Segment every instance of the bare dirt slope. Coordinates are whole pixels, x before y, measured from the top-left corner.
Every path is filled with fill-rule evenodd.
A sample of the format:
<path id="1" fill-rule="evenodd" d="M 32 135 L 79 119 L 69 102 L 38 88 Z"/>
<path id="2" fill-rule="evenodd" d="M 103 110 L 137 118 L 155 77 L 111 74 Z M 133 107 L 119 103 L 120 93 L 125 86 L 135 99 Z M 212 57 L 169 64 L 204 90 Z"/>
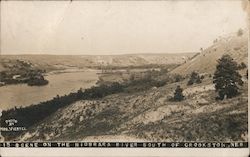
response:
<path id="1" fill-rule="evenodd" d="M 247 63 L 248 47 L 248 36 L 247 31 L 244 31 L 242 36 L 238 36 L 237 33 L 231 34 L 225 37 L 221 37 L 217 39 L 212 46 L 209 47 L 204 50 L 198 55 L 192 59 L 188 61 L 174 70 L 173 69 L 172 73 L 185 74 L 189 74 L 193 71 L 196 71 L 202 73 L 208 73 L 212 74 L 214 72 L 216 65 L 218 59 L 224 54 L 228 54 L 232 56 L 236 61 L 240 63 L 243 62 Z"/>

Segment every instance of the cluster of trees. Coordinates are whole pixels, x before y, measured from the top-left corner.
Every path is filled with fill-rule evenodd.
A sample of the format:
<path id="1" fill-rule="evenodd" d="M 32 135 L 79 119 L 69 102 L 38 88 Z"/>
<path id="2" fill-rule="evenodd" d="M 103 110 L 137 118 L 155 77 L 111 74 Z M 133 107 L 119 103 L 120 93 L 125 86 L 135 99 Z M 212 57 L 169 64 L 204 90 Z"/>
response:
<path id="1" fill-rule="evenodd" d="M 135 78 L 135 75 L 132 74 L 129 80 L 130 81 L 125 82 L 124 85 L 124 91 L 130 93 L 141 91 L 147 90 L 153 87 L 159 87 L 164 86 L 167 82 L 167 80 L 165 79 L 157 79 L 157 75 L 154 75 L 154 72 L 147 72 L 147 74 L 138 79 L 139 78 Z M 156 70 L 155 72 L 157 72 Z"/>
<path id="2" fill-rule="evenodd" d="M 6 84 L 13 84 L 26 83 L 31 86 L 37 86 L 46 85 L 50 82 L 44 78 L 43 73 L 47 72 L 45 71 L 33 66 L 32 64 L 24 61 L 18 60 L 10 62 L 12 63 L 10 64 L 14 66 L 5 66 L 7 67 L 5 71 L 0 72 L 1 77 L 0 78 L 0 82 L 4 82 Z"/>
<path id="3" fill-rule="evenodd" d="M 148 64 L 144 65 L 136 65 L 122 66 L 108 65 L 104 66 L 100 66 L 88 67 L 90 68 L 94 68 L 102 70 L 104 72 L 109 72 L 113 70 L 125 70 L 123 69 L 130 71 L 128 70 L 135 69 L 150 69 L 155 68 L 159 69 L 157 68 L 164 69 L 172 69 L 180 65 L 178 64 L 168 64 L 164 65 L 166 64 L 161 65 L 157 64 Z"/>
<path id="4" fill-rule="evenodd" d="M 42 74 L 42 71 L 40 70 L 34 71 L 36 70 L 34 70 L 30 71 L 27 75 L 26 73 L 28 80 L 27 78 L 27 82 L 26 83 L 30 86 L 39 86 L 46 85 L 50 82 L 47 80 L 46 80 Z"/>
<path id="5" fill-rule="evenodd" d="M 246 68 L 246 66 L 243 62 L 239 65 L 235 62 L 231 56 L 226 54 L 221 57 L 218 61 L 218 63 L 216 67 L 216 70 L 213 77 L 213 82 L 215 85 L 215 89 L 219 96 L 215 98 L 218 100 L 222 100 L 226 98 L 231 98 L 236 96 L 240 94 L 240 90 L 239 92 L 240 86 L 244 85 L 243 84 L 242 77 L 238 71 L 239 69 Z M 170 99 L 176 101 L 180 101 L 184 99 L 183 90 L 179 85 L 178 85 L 174 93 L 174 97 Z M 188 85 L 190 85 L 194 83 L 201 83 L 201 79 L 198 74 L 198 73 L 193 72 L 190 79 L 188 83 Z M 246 78 L 248 78 L 248 69 L 246 72 Z"/>
<path id="6" fill-rule="evenodd" d="M 0 72 L 1 77 L 0 78 L 0 82 L 4 82 L 6 84 L 15 84 L 26 83 L 30 86 L 39 86 L 46 85 L 50 82 L 47 80 L 46 80 L 42 74 L 42 73 L 37 72 L 35 75 L 31 75 L 29 76 L 28 74 L 22 75 L 16 74 L 17 78 L 13 78 L 16 76 L 15 75 L 9 72 L 3 71 L 4 72 Z"/>
<path id="7" fill-rule="evenodd" d="M 96 99 L 104 97 L 108 95 L 118 93 L 123 91 L 124 89 L 124 85 L 121 84 L 117 82 L 115 82 L 108 85 L 102 84 L 99 86 L 94 86 L 88 89 L 87 88 L 84 92 L 80 92 L 83 90 L 78 91 L 78 95 L 80 99 Z"/>
<path id="8" fill-rule="evenodd" d="M 27 80 L 27 84 L 30 86 L 41 86 L 46 85 L 50 82 L 47 80 L 42 76 L 39 78 L 29 78 L 31 79 Z"/>

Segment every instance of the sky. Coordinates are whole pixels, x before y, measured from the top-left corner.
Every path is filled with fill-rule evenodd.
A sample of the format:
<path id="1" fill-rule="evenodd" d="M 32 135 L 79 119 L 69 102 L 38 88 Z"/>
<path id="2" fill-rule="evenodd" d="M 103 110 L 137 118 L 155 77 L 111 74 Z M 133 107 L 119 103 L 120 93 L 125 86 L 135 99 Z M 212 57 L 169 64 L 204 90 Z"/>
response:
<path id="1" fill-rule="evenodd" d="M 213 40 L 219 36 L 222 36 L 236 31 L 240 28 L 246 28 L 247 24 L 246 20 L 247 16 L 242 7 L 241 1 L 228 1 L 224 0 L 216 1 L 197 1 L 193 0 L 183 1 L 173 1 L 170 0 L 166 1 L 72 1 L 1 1 L 1 54 L 31 54 L 86 55 L 97 55 L 143 53 L 172 53 L 195 52 L 199 51 L 201 47 L 205 48 L 211 45 Z"/>

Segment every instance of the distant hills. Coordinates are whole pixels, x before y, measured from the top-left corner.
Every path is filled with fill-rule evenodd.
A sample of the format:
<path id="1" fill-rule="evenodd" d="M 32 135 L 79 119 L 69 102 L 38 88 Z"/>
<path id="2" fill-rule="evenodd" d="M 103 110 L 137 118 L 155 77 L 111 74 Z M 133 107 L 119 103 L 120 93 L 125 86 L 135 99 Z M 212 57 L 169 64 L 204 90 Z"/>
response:
<path id="1" fill-rule="evenodd" d="M 77 67 L 82 68 L 100 66 L 119 66 L 123 67 L 128 66 L 140 66 L 154 64 L 159 64 L 163 65 L 172 64 L 181 64 L 185 62 L 191 58 L 196 54 L 194 53 L 182 53 L 180 54 L 139 54 L 117 55 L 83 55 L 79 56 L 73 55 L 2 55 L 0 63 L 0 71 L 4 69 L 3 63 L 10 62 L 7 60 L 24 60 L 30 62 L 35 65 L 42 69 L 46 69 L 48 71 L 58 69 L 63 69 Z"/>

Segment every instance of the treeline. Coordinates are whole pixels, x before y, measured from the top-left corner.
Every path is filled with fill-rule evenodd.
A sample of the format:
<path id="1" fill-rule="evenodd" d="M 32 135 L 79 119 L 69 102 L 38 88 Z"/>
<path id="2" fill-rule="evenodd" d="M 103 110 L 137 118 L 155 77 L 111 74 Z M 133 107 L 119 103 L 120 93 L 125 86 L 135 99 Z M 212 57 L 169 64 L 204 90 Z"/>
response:
<path id="1" fill-rule="evenodd" d="M 171 82 L 169 80 L 164 78 L 165 79 L 159 79 L 156 77 L 154 77 L 153 73 L 149 72 L 147 74 L 139 79 L 135 79 L 133 75 L 131 75 L 130 79 L 124 83 L 124 92 L 131 93 L 135 92 L 144 91 L 150 89 L 154 87 L 159 87 L 164 86 L 167 82 Z"/>
<path id="2" fill-rule="evenodd" d="M 124 66 L 108 65 L 104 65 L 100 66 L 102 65 L 94 66 L 88 66 L 88 68 L 92 68 L 102 70 L 114 70 L 129 69 L 127 70 L 134 69 L 151 69 L 155 68 L 166 69 L 172 69 L 180 65 L 178 64 L 146 64 L 144 65 L 132 65 Z"/>

